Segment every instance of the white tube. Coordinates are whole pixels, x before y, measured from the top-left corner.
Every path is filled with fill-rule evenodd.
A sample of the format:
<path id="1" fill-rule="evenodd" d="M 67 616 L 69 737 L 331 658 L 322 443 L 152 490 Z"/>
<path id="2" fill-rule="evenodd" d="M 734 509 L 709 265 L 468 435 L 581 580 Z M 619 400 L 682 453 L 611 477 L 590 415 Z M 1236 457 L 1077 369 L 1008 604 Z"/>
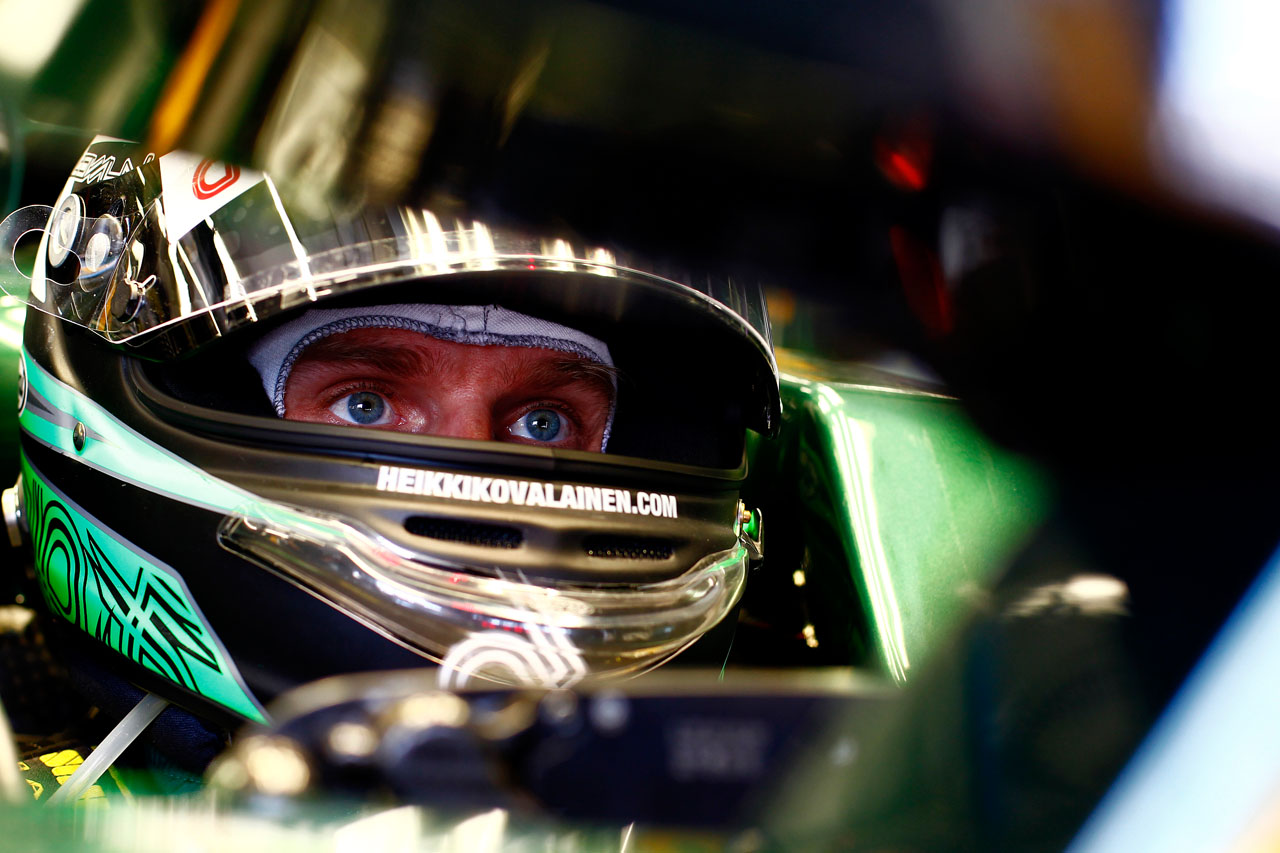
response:
<path id="1" fill-rule="evenodd" d="M 159 714 L 168 705 L 167 701 L 154 694 L 147 694 L 102 741 L 72 775 L 49 799 L 50 804 L 74 800 L 95 783 L 123 752 Z"/>
<path id="2" fill-rule="evenodd" d="M 0 702 L 0 798 L 12 803 L 20 803 L 31 798 L 18 767 L 18 757 L 10 724 L 2 702 Z"/>

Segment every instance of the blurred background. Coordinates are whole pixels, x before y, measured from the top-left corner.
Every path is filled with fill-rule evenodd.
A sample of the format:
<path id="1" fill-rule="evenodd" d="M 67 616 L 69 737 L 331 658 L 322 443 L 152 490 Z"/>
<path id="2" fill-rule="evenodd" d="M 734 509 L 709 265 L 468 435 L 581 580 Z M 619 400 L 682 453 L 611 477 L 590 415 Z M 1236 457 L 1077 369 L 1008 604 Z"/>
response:
<path id="1" fill-rule="evenodd" d="M 331 207 L 394 201 L 576 235 L 760 281 L 767 288 L 783 373 L 858 383 L 885 376 L 958 399 L 983 438 L 1040 472 L 1048 494 L 1025 541 L 991 570 L 993 579 L 908 684 L 908 711 L 877 729 L 858 772 L 829 779 L 820 760 L 841 729 L 814 738 L 813 759 L 779 785 L 763 831 L 781 843 L 896 849 L 1061 849 L 1072 840 L 1164 713 L 1235 609 L 1266 598 L 1268 563 L 1280 537 L 1280 455 L 1273 414 L 1280 273 L 1280 54 L 1273 47 L 1280 11 L 1250 0 L 875 0 L 859 2 L 401 0 L 171 3 L 158 0 L 0 0 L 0 197 L 6 208 L 53 203 L 85 144 L 97 132 L 146 141 L 158 154 L 178 147 L 267 170 L 296 204 Z M 1254 844 L 1279 803 L 1280 763 L 1264 764 L 1252 787 L 1226 796 L 1251 805 L 1205 842 L 1215 848 Z M 1182 772 L 1234 784 L 1235 755 L 1271 754 L 1269 727 L 1256 720 L 1235 725 L 1236 739 Z M 1150 812 L 1143 833 L 1206 825 L 1209 802 Z M 0 336 L 16 347 L 22 305 L 7 295 L 0 304 Z M 1275 655 L 1262 653 L 1245 682 L 1276 682 Z M 13 454 L 16 425 L 4 422 L 0 438 Z"/>

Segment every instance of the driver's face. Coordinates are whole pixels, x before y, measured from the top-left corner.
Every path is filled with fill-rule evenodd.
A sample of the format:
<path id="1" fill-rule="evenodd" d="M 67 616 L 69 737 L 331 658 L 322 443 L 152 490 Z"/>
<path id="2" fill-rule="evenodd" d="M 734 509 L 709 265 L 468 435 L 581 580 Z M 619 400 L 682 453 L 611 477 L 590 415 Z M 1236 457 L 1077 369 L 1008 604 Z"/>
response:
<path id="1" fill-rule="evenodd" d="M 613 384 L 604 369 L 580 357 L 548 349 L 460 344 L 440 340 L 407 330 L 365 327 L 331 335 L 308 347 L 296 361 L 286 382 L 285 419 L 365 426 L 413 433 L 511 442 L 580 450 L 600 450 L 613 396 Z"/>

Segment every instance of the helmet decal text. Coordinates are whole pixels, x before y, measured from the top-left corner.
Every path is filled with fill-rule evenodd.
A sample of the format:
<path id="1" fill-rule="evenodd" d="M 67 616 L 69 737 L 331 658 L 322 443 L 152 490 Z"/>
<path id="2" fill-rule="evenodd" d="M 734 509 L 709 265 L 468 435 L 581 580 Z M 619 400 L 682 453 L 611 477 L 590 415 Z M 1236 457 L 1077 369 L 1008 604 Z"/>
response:
<path id="1" fill-rule="evenodd" d="M 84 184 L 91 184 L 120 177 L 136 168 L 131 157 L 125 156 L 118 166 L 116 155 L 100 154 L 88 150 L 81 157 L 71 175 L 72 181 Z M 154 153 L 147 153 L 141 165 L 149 163 L 156 158 Z"/>
<path id="2" fill-rule="evenodd" d="M 544 507 L 640 515 L 678 519 L 677 499 L 674 495 L 615 488 L 498 478 L 384 465 L 379 467 L 376 485 L 377 490 L 456 500 L 533 507 Z"/>

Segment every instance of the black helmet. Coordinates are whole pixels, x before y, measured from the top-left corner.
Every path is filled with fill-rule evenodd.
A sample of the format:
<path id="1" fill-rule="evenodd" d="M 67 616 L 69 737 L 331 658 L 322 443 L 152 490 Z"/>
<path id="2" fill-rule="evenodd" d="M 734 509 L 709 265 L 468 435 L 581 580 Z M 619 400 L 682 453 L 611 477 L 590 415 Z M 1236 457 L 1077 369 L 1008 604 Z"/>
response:
<path id="1" fill-rule="evenodd" d="M 39 243 L 31 276 L 6 271 L 3 285 L 29 302 L 23 353 L 21 494 L 41 590 L 50 610 L 132 663 L 131 678 L 194 709 L 262 719 L 261 703 L 292 685 L 333 673 L 440 663 L 442 683 L 454 687 L 476 676 L 509 683 L 570 684 L 582 678 L 640 672 L 668 659 L 723 619 L 739 598 L 759 519 L 741 505 L 746 430 L 771 433 L 780 417 L 777 378 L 760 289 L 734 281 L 684 277 L 603 248 L 585 249 L 566 239 L 539 239 L 408 209 L 365 209 L 342 215 L 288 206 L 269 176 L 179 152 L 157 156 L 129 143 L 99 137 L 85 152 L 55 206 L 19 209 L 0 226 L 6 252 Z M 322 310 L 391 305 L 496 306 L 604 341 L 619 372 L 608 453 L 596 453 L 298 422 L 279 418 L 247 356 L 254 344 L 320 303 Z"/>

